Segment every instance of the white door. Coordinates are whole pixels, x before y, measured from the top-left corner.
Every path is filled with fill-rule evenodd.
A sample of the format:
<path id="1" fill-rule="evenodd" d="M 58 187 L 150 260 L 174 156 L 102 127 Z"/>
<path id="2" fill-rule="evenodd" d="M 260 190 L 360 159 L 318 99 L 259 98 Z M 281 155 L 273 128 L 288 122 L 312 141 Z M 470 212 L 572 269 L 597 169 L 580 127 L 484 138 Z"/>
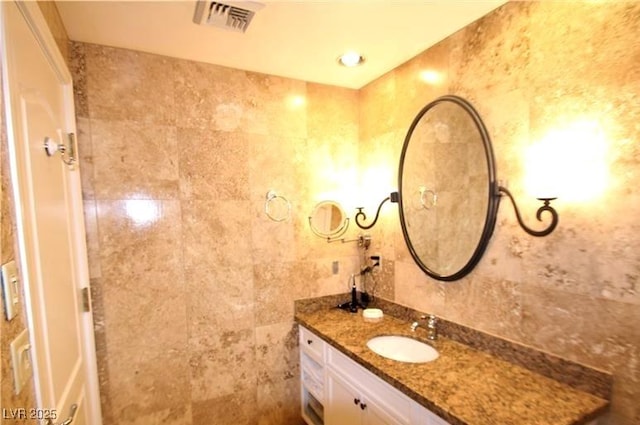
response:
<path id="1" fill-rule="evenodd" d="M 95 425 L 101 423 L 98 397 L 91 313 L 83 311 L 82 287 L 89 285 L 78 169 L 64 164 L 59 153 L 48 156 L 43 146 L 46 138 L 69 146 L 67 135 L 75 131 L 71 81 L 69 73 L 35 2 L 1 2 L 2 10 L 5 94 L 12 177 L 15 194 L 21 273 L 25 288 L 38 408 L 58 414 L 54 423 L 63 423 L 75 409 L 74 425 Z"/>

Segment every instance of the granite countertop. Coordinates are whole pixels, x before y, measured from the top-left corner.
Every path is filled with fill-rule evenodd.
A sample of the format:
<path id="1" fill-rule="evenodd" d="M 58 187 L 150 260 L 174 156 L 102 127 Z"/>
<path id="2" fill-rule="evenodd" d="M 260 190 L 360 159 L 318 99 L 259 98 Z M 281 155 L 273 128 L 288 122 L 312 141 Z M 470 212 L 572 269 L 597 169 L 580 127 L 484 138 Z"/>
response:
<path id="1" fill-rule="evenodd" d="M 415 333 L 411 331 L 409 322 L 385 314 L 382 321 L 376 323 L 364 322 L 361 313 L 353 314 L 335 308 L 312 312 L 296 311 L 296 321 L 314 332 L 328 343 L 417 402 L 454 425 L 584 425 L 606 412 L 609 403 L 606 399 L 580 390 L 522 367 L 442 336 L 434 341 L 427 341 L 425 329 L 419 328 Z M 381 335 L 405 335 L 420 339 L 436 348 L 441 355 L 433 362 L 418 364 L 403 363 L 381 357 L 367 348 L 366 343 L 370 338 Z"/>

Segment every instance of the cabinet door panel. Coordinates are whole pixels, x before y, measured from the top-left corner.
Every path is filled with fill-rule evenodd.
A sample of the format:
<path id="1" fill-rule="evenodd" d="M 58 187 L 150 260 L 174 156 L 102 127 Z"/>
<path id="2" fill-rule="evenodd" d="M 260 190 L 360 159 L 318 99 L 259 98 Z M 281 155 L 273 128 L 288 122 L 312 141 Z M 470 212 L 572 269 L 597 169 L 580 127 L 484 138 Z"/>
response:
<path id="1" fill-rule="evenodd" d="M 362 411 L 359 404 L 361 400 L 357 390 L 351 385 L 334 373 L 330 369 L 327 376 L 325 416 L 325 425 L 362 425 Z"/>
<path id="2" fill-rule="evenodd" d="M 366 405 L 365 412 L 365 418 L 364 423 L 367 425 L 407 425 L 407 422 L 402 422 L 377 407 L 378 405 L 371 400 L 367 400 Z"/>

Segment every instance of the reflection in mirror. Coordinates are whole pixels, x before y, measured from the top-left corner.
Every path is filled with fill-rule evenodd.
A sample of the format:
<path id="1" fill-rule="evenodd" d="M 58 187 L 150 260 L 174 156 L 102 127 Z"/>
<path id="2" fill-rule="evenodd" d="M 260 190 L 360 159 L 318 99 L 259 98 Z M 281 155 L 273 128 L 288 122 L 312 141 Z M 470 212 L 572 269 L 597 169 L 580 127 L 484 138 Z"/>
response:
<path id="1" fill-rule="evenodd" d="M 329 239 L 338 237 L 345 233 L 348 226 L 348 219 L 345 212 L 339 203 L 332 201 L 322 201 L 315 206 L 309 218 L 309 225 L 314 234 L 321 237 Z"/>
<path id="2" fill-rule="evenodd" d="M 401 225 L 409 250 L 419 266 L 430 276 L 440 280 L 456 280 L 467 274 L 476 264 L 483 252 L 494 228 L 498 197 L 493 196 L 495 177 L 493 155 L 487 132 L 474 109 L 463 99 L 453 96 L 445 96 L 427 105 L 417 116 L 408 132 L 403 148 L 400 164 L 399 177 Z"/>

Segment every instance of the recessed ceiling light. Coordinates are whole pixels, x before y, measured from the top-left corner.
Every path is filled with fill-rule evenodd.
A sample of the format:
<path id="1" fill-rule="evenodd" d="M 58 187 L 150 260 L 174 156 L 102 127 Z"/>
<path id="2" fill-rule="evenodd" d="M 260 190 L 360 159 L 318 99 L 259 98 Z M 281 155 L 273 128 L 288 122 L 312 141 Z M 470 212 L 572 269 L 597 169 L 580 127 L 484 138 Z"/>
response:
<path id="1" fill-rule="evenodd" d="M 364 63 L 365 59 L 362 55 L 354 51 L 350 51 L 345 53 L 338 57 L 338 63 L 346 67 L 353 67 L 358 66 Z"/>

